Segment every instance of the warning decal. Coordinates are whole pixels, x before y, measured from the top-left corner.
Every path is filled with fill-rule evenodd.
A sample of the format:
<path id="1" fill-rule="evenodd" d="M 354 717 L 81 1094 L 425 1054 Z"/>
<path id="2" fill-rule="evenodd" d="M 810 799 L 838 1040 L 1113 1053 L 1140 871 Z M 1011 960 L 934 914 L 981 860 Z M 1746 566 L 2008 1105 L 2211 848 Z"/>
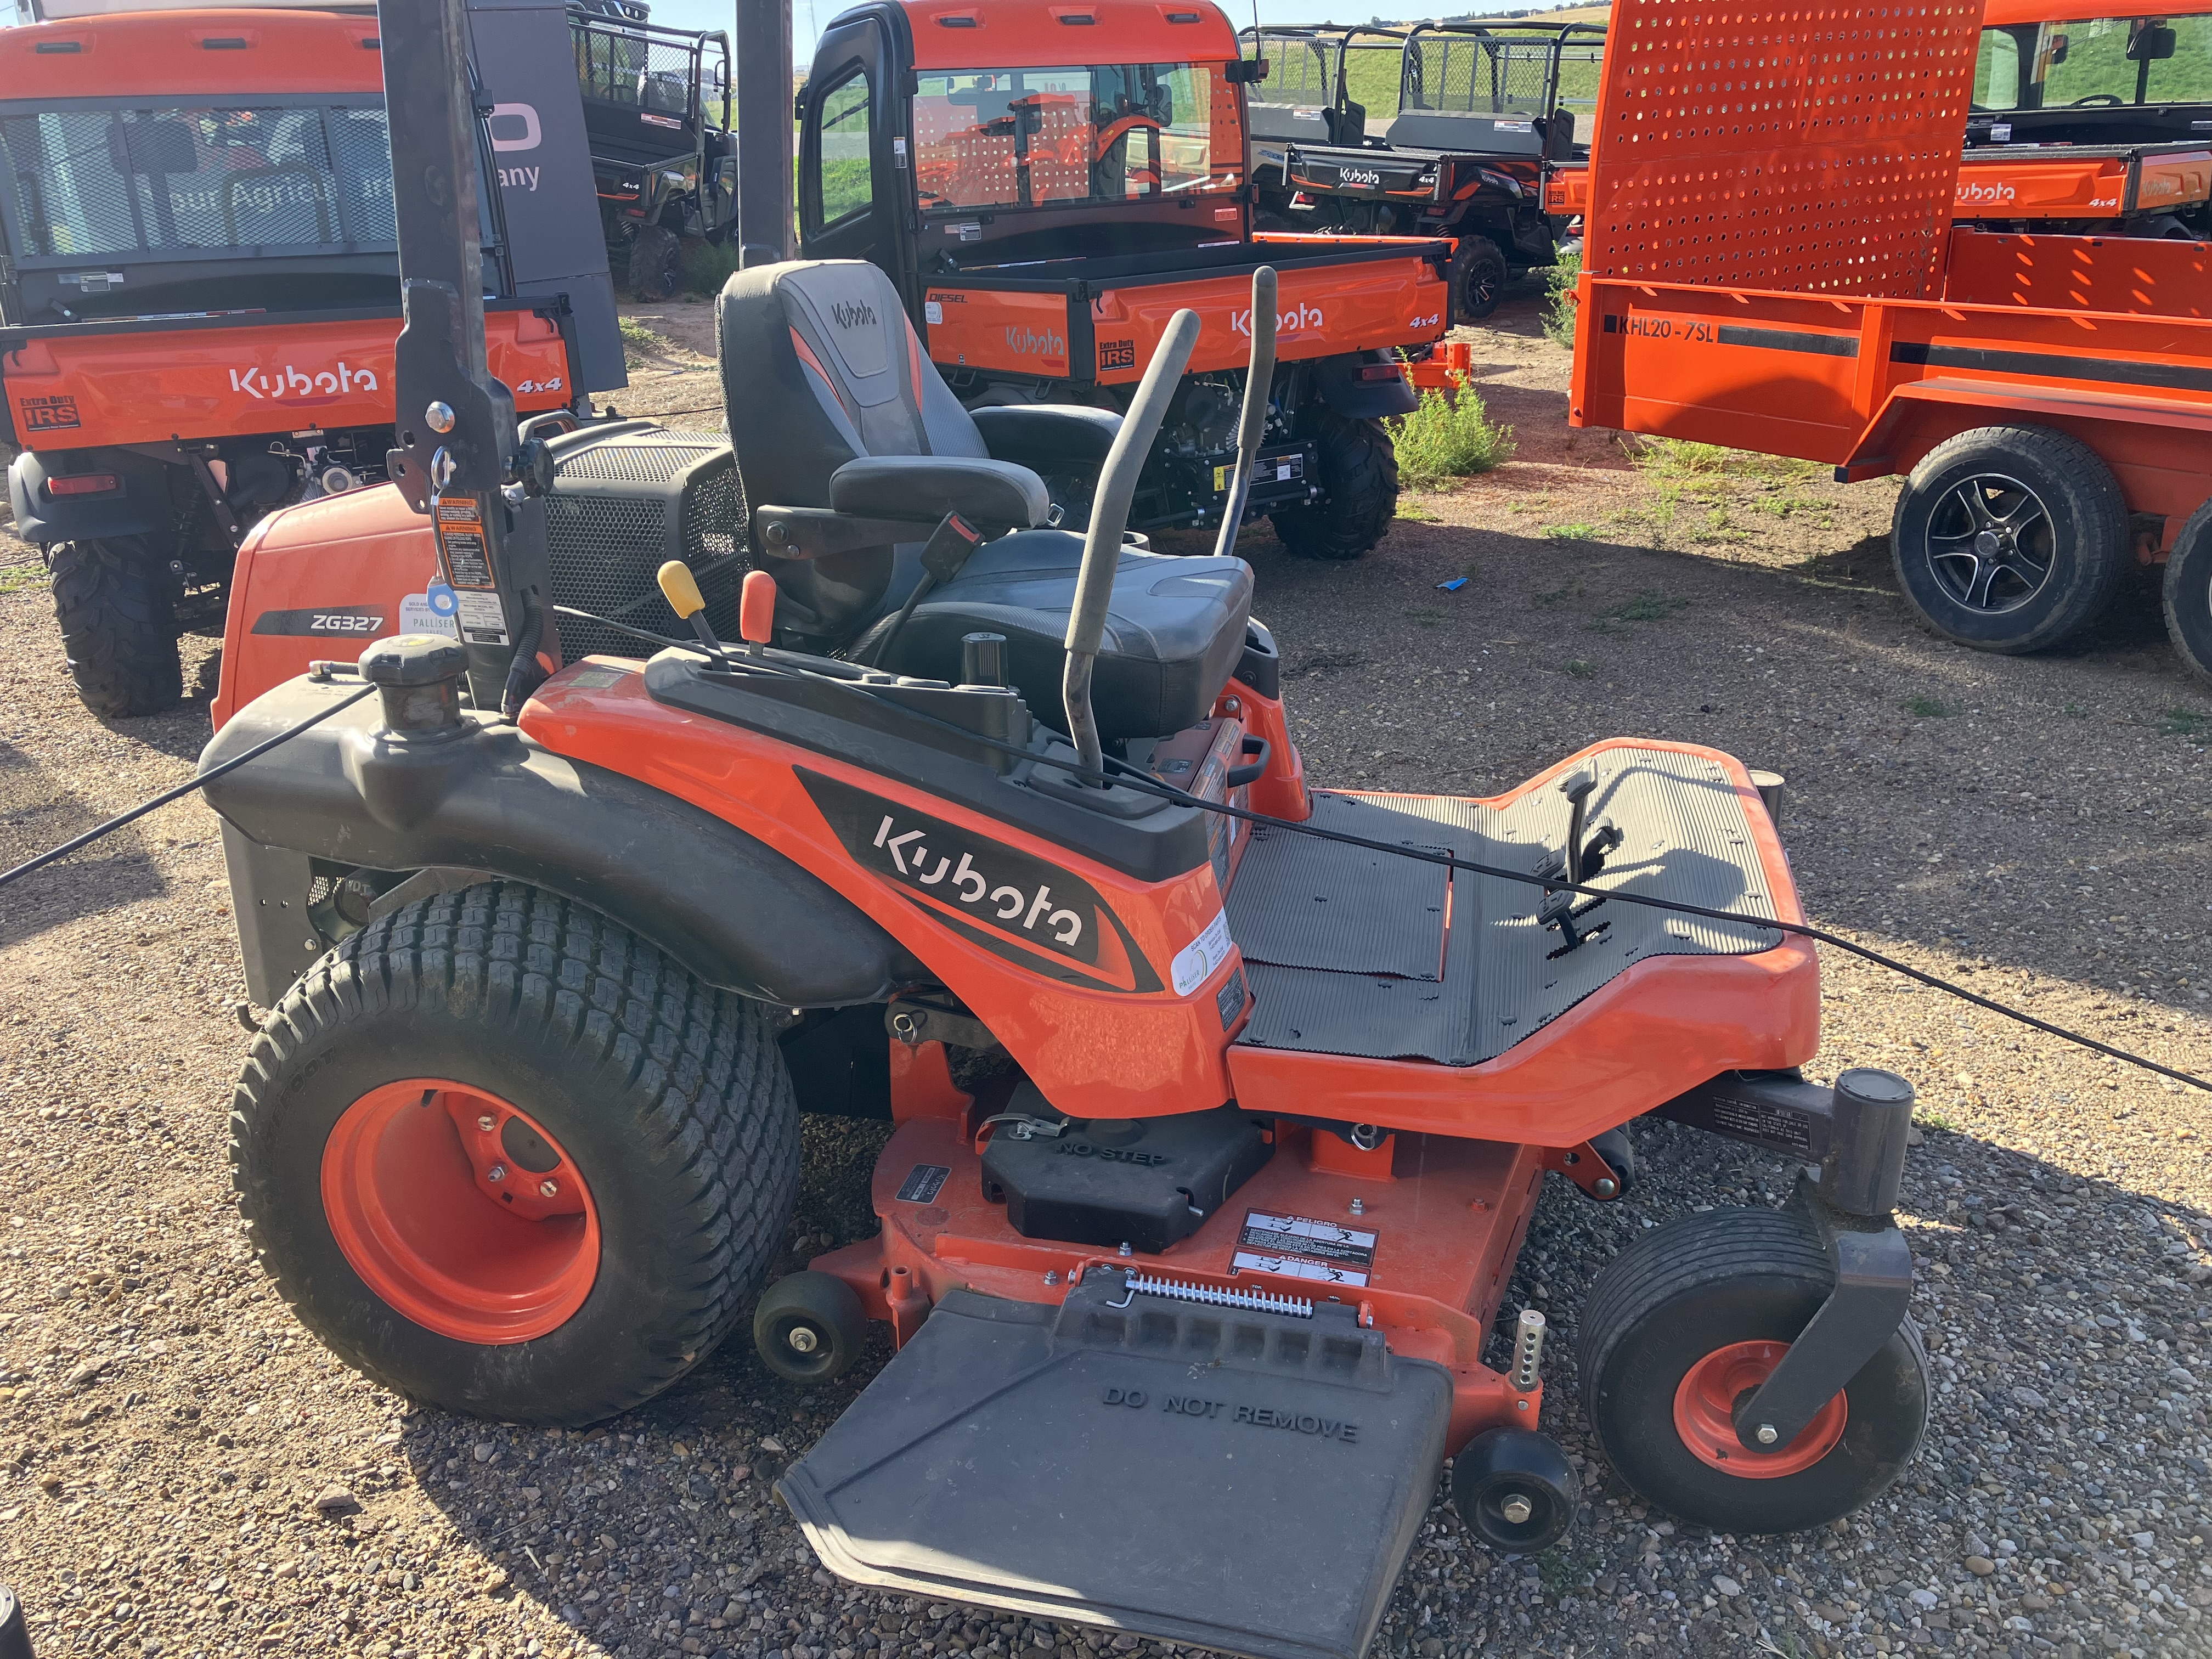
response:
<path id="1" fill-rule="evenodd" d="M 1233 1260 L 1234 1267 L 1323 1282 L 1362 1286 L 1369 1283 L 1377 1238 L 1375 1231 L 1345 1227 L 1326 1220 L 1248 1211 Z"/>
<path id="2" fill-rule="evenodd" d="M 495 586 L 486 545 L 480 507 L 473 496 L 441 498 L 437 503 L 434 527 L 451 585 L 457 588 L 490 589 Z"/>
<path id="3" fill-rule="evenodd" d="M 949 1167 L 919 1164 L 913 1168 L 896 1194 L 897 1201 L 926 1205 L 934 1200 L 951 1174 Z"/>

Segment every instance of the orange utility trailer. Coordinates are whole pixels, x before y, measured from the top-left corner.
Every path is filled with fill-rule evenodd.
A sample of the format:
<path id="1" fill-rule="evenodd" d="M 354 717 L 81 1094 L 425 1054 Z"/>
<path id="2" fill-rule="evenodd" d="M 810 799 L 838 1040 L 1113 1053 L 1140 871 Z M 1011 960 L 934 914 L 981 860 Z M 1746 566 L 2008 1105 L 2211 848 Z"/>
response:
<path id="1" fill-rule="evenodd" d="M 1646 44 L 1607 58 L 1592 158 L 1571 421 L 1823 461 L 1845 481 L 1902 475 L 1892 547 L 1900 587 L 1929 627 L 1976 648 L 2021 653 L 2057 644 L 2102 611 L 2130 561 L 2166 562 L 2165 613 L 2176 647 L 2197 673 L 2212 673 L 2212 341 L 2201 244 L 2140 238 L 2001 234 L 1951 224 L 1980 17 L 1974 7 L 1807 24 L 1794 9 L 1768 3 L 1738 10 L 1624 0 L 1614 34 Z M 1704 65 L 1734 53 L 1758 73 L 1713 88 Z"/>

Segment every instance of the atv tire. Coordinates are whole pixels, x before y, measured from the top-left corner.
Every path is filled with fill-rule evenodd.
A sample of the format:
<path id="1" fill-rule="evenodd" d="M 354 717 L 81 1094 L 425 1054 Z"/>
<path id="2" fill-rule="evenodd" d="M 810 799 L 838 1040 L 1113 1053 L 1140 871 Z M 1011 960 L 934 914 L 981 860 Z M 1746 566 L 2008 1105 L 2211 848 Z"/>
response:
<path id="1" fill-rule="evenodd" d="M 683 261 L 680 239 L 664 226 L 655 225 L 641 227 L 635 234 L 629 251 L 628 284 L 634 299 L 642 301 L 660 301 L 673 298 L 681 287 Z"/>
<path id="2" fill-rule="evenodd" d="M 1990 427 L 1962 432 L 1936 447 L 1913 469 L 1893 510 L 1893 564 L 1901 589 L 1924 625 L 1954 641 L 1982 650 L 2015 655 L 2054 647 L 2094 622 L 2107 608 L 2130 559 L 2129 518 L 2121 489 L 2108 467 L 2088 446 L 2065 434 L 2035 427 Z"/>
<path id="3" fill-rule="evenodd" d="M 2208 685 L 2212 685 L 2212 501 L 2209 501 L 2192 513 L 2176 538 L 2165 572 L 2162 593 L 2164 615 L 2170 638 L 2186 667 Z"/>
<path id="4" fill-rule="evenodd" d="M 86 708 L 97 716 L 112 719 L 149 715 L 173 707 L 183 696 L 181 665 L 169 582 L 142 537 L 85 540 L 60 543 L 52 556 L 52 595 L 71 678 Z"/>
<path id="5" fill-rule="evenodd" d="M 1318 453 L 1317 470 L 1324 494 L 1317 502 L 1275 510 L 1269 518 L 1278 538 L 1290 551 L 1305 557 L 1343 562 L 1361 557 L 1381 541 L 1394 520 L 1400 485 L 1393 439 L 1379 421 L 1353 419 L 1319 404 L 1305 410 L 1300 422 L 1304 435 L 1315 441 Z"/>
<path id="6" fill-rule="evenodd" d="M 767 1019 L 757 1005 L 697 980 L 648 943 L 592 910 L 520 883 L 497 881 L 423 898 L 375 920 L 319 960 L 287 994 L 253 1042 L 233 1102 L 231 1160 L 249 1236 L 279 1291 L 309 1329 L 347 1364 L 408 1397 L 484 1418 L 568 1426 L 597 1422 L 644 1401 L 689 1370 L 741 1321 L 783 1241 L 799 1178 L 799 1118 L 792 1086 Z"/>
<path id="7" fill-rule="evenodd" d="M 1471 234 L 1458 239 L 1450 265 L 1449 287 L 1452 321 L 1455 324 L 1480 322 L 1496 313 L 1510 276 L 1506 260 L 1496 244 L 1485 235 Z"/>

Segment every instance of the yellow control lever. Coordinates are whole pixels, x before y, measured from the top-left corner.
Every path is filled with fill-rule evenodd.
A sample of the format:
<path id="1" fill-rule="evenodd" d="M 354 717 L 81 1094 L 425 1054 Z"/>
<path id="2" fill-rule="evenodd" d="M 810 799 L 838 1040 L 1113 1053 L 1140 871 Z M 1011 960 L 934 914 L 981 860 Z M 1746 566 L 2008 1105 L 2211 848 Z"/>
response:
<path id="1" fill-rule="evenodd" d="M 720 663 L 725 651 L 704 615 L 705 601 L 692 570 L 682 562 L 673 559 L 661 565 L 656 574 L 657 583 L 678 617 L 689 620 L 711 659 Z"/>

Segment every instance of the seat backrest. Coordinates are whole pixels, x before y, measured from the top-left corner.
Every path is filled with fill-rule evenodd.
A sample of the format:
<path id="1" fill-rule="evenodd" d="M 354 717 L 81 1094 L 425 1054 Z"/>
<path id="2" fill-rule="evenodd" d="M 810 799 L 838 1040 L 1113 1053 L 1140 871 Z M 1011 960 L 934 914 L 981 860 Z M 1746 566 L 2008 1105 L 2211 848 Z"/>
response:
<path id="1" fill-rule="evenodd" d="M 969 417 L 928 359 L 888 277 L 872 263 L 836 260 L 792 262 L 755 267 L 732 275 L 716 303 L 719 354 L 727 422 L 748 503 L 804 507 L 830 507 L 830 479 L 837 468 L 859 457 L 912 455 L 984 458 L 988 451 Z M 894 553 L 889 546 L 808 562 L 763 561 L 785 592 L 819 619 L 806 630 L 832 641 L 860 623 L 889 585 Z"/>

